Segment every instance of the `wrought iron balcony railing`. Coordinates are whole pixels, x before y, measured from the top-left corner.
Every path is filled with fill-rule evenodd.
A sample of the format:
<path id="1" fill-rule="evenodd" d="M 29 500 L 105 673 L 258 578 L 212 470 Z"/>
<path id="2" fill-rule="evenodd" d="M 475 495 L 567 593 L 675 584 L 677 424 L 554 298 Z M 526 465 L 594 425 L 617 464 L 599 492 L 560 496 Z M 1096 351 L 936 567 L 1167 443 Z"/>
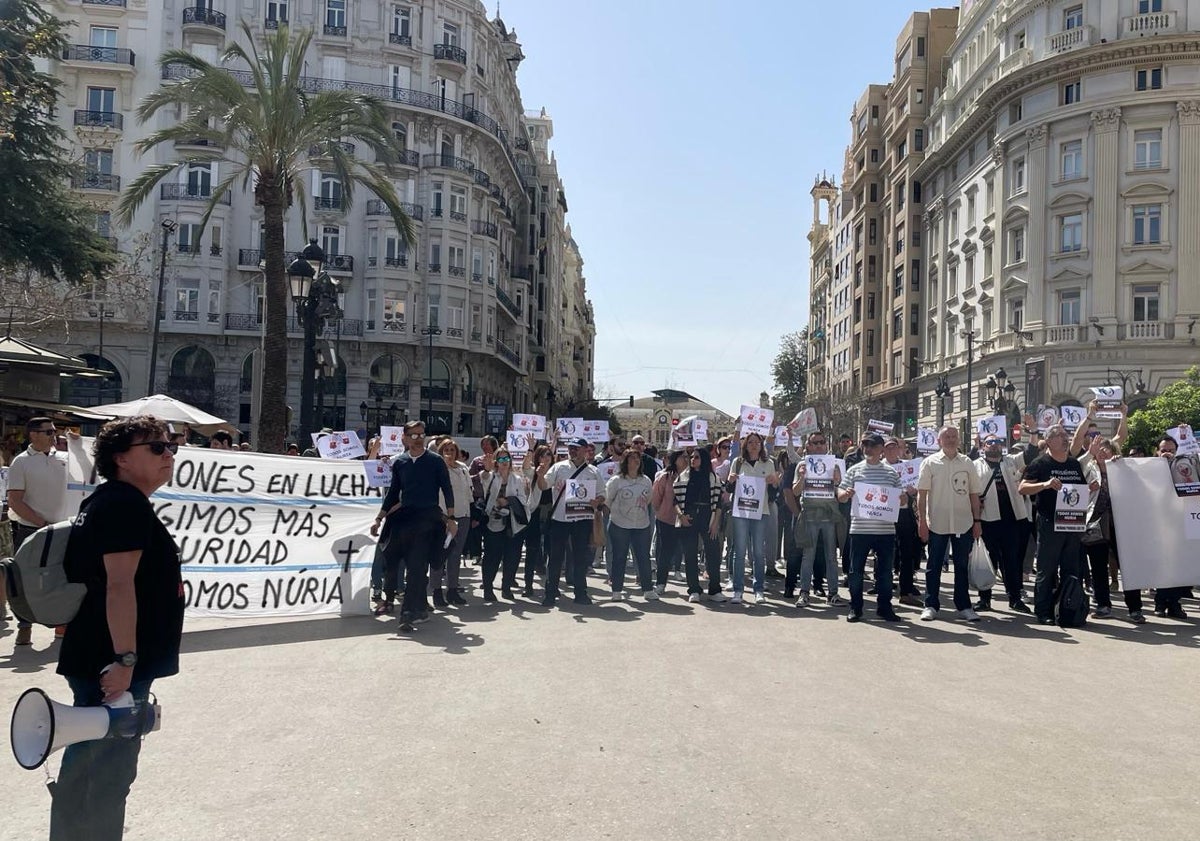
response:
<path id="1" fill-rule="evenodd" d="M 210 26 L 224 30 L 226 26 L 226 17 L 224 13 L 202 7 L 185 7 L 183 10 L 182 21 L 184 25 L 194 24 Z"/>
<path id="2" fill-rule="evenodd" d="M 135 54 L 130 49 L 113 47 L 75 44 L 66 47 L 63 52 L 63 59 L 69 61 L 86 61 L 135 67 Z"/>
<path id="3" fill-rule="evenodd" d="M 110 111 L 84 110 L 74 110 L 74 125 L 79 126 L 111 128 L 118 130 L 123 130 L 123 115 L 119 113 Z"/>
<path id="4" fill-rule="evenodd" d="M 464 48 L 454 45 L 448 44 L 434 44 L 434 59 L 454 62 L 459 64 L 465 66 L 467 62 L 467 54 Z"/>
<path id="5" fill-rule="evenodd" d="M 73 178 L 71 182 L 73 188 L 78 189 L 100 190 L 105 191 L 120 191 L 120 178 L 113 174 L 88 171 Z"/>

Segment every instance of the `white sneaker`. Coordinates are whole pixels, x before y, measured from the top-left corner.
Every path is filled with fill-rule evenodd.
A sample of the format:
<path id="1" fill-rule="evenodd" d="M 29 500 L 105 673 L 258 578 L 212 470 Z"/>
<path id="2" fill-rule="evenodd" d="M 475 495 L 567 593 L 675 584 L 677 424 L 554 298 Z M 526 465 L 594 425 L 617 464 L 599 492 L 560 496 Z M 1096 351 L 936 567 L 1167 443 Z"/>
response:
<path id="1" fill-rule="evenodd" d="M 937 617 L 937 610 L 931 607 L 925 607 L 920 616 L 920 621 L 934 621 Z"/>
<path id="2" fill-rule="evenodd" d="M 732 598 L 729 599 L 730 603 L 737 604 L 741 604 L 743 601 L 743 594 L 739 591 L 734 591 Z"/>
<path id="3" fill-rule="evenodd" d="M 656 593 L 660 596 L 665 593 L 665 585 L 656 585 L 655 589 Z"/>
<path id="4" fill-rule="evenodd" d="M 716 592 L 718 593 L 708 595 L 708 600 L 717 603 L 723 603 L 729 601 L 729 597 L 722 592 Z M 740 601 L 740 595 L 738 597 Z"/>
<path id="5" fill-rule="evenodd" d="M 959 618 L 968 622 L 980 622 L 980 617 L 971 607 L 963 610 L 958 611 Z"/>
<path id="6" fill-rule="evenodd" d="M 796 607 L 810 607 L 810 600 L 809 596 L 807 592 L 801 592 L 801 593 L 795 604 Z"/>
<path id="7" fill-rule="evenodd" d="M 766 604 L 767 600 L 764 593 L 756 593 L 754 597 L 754 601 L 756 605 Z"/>
<path id="8" fill-rule="evenodd" d="M 659 594 L 656 589 L 651 589 L 643 592 L 643 597 L 645 601 L 655 601 L 659 600 Z"/>
<path id="9" fill-rule="evenodd" d="M 691 592 L 688 597 L 688 603 L 700 603 L 700 593 Z"/>
<path id="10" fill-rule="evenodd" d="M 616 602 L 621 602 L 624 598 L 624 593 L 621 591 L 613 591 L 611 595 L 611 601 Z"/>
<path id="11" fill-rule="evenodd" d="M 837 606 L 844 605 L 846 602 L 839 596 L 836 593 L 828 597 L 827 603 L 831 606 Z"/>

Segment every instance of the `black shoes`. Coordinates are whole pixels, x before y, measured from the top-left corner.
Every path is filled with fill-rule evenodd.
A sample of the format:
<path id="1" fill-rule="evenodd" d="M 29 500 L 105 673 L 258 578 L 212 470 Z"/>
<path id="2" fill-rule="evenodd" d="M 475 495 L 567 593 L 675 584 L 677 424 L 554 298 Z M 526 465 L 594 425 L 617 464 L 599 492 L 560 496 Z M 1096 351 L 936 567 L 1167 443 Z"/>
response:
<path id="1" fill-rule="evenodd" d="M 551 594 L 546 594 L 541 602 L 541 606 L 546 607 L 555 607 L 557 599 L 557 595 Z"/>
<path id="2" fill-rule="evenodd" d="M 1027 614 L 1032 614 L 1031 609 L 1022 601 L 1018 600 L 1009 604 L 1010 609 L 1018 613 Z"/>
<path id="3" fill-rule="evenodd" d="M 901 617 L 893 611 L 882 611 L 878 613 L 878 617 L 882 620 L 888 622 L 897 622 L 901 621 Z"/>
<path id="4" fill-rule="evenodd" d="M 1166 616 L 1179 620 L 1183 620 L 1187 619 L 1187 615 L 1182 606 L 1177 603 L 1169 606 L 1166 611 Z"/>
<path id="5" fill-rule="evenodd" d="M 574 604 L 585 605 L 592 605 L 593 603 L 592 599 L 588 595 L 584 594 L 582 595 L 577 595 L 573 600 Z"/>
<path id="6" fill-rule="evenodd" d="M 862 617 L 861 613 L 854 612 L 850 612 L 845 619 L 849 623 L 857 623 L 862 621 Z"/>
<path id="7" fill-rule="evenodd" d="M 502 596 L 505 600 L 512 601 L 516 599 L 510 586 L 503 586 L 501 593 Z"/>
<path id="8" fill-rule="evenodd" d="M 526 598 L 534 598 L 534 588 L 531 586 L 527 586 L 523 591 L 523 596 Z"/>
<path id="9" fill-rule="evenodd" d="M 406 633 L 410 633 L 414 631 L 414 623 L 413 618 L 410 614 L 402 613 L 399 618 L 399 631 Z"/>
<path id="10" fill-rule="evenodd" d="M 484 590 L 483 601 L 486 603 L 495 603 L 497 600 L 494 590 L 490 587 L 486 587 Z"/>
<path id="11" fill-rule="evenodd" d="M 468 604 L 462 596 L 457 588 L 448 588 L 446 594 L 446 599 L 449 604 L 460 606 L 464 606 Z"/>
<path id="12" fill-rule="evenodd" d="M 974 604 L 973 608 L 976 612 L 991 611 L 991 600 L 981 599 Z"/>
<path id="13" fill-rule="evenodd" d="M 433 596 L 433 606 L 436 608 L 446 608 L 448 605 L 447 601 L 443 594 L 443 591 L 441 587 L 435 589 Z"/>

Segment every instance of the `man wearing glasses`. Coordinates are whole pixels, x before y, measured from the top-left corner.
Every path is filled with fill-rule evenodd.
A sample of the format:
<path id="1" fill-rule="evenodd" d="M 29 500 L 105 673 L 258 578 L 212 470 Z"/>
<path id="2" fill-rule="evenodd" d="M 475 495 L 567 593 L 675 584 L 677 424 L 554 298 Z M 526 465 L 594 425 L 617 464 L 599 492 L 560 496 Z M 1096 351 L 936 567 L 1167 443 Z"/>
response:
<path id="1" fill-rule="evenodd" d="M 974 463 L 984 490 L 981 497 L 982 538 L 993 566 L 999 568 L 1007 594 L 1010 609 L 1026 615 L 1031 612 L 1023 600 L 1024 551 L 1028 533 L 1032 526 L 1032 512 L 1028 497 L 1021 496 L 1018 490 L 1021 474 L 1030 456 L 1026 450 L 1007 455 L 1003 452 L 1004 440 L 992 432 L 983 438 L 983 453 Z M 992 590 L 981 590 L 975 610 L 990 610 Z M 1032 417 L 1026 416 L 1026 428 L 1035 427 Z M 1037 458 L 1037 450 L 1034 445 L 1032 458 Z"/>
<path id="2" fill-rule="evenodd" d="M 29 447 L 14 458 L 8 473 L 8 507 L 13 533 L 14 551 L 31 535 L 40 528 L 63 519 L 67 490 L 67 456 L 56 449 L 56 429 L 52 419 L 45 417 L 34 417 L 27 422 Z M 19 646 L 31 644 L 31 624 L 20 619 L 15 643 Z"/>
<path id="3" fill-rule="evenodd" d="M 644 438 L 640 435 L 635 435 L 630 442 L 632 447 L 639 455 L 641 459 L 641 473 L 652 481 L 653 481 L 657 474 L 658 470 L 657 462 L 651 456 L 646 453 L 646 443 Z"/>

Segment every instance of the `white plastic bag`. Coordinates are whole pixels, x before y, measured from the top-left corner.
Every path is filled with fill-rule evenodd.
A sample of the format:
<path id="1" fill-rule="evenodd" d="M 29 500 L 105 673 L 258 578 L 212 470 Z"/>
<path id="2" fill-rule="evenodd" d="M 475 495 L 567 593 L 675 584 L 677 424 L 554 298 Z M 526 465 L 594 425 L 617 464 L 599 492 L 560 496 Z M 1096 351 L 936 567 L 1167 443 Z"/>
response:
<path id="1" fill-rule="evenodd" d="M 982 540 L 976 540 L 973 545 L 968 568 L 968 576 L 969 588 L 977 590 L 991 590 L 996 582 L 996 577 L 991 564 L 990 558 Z"/>

